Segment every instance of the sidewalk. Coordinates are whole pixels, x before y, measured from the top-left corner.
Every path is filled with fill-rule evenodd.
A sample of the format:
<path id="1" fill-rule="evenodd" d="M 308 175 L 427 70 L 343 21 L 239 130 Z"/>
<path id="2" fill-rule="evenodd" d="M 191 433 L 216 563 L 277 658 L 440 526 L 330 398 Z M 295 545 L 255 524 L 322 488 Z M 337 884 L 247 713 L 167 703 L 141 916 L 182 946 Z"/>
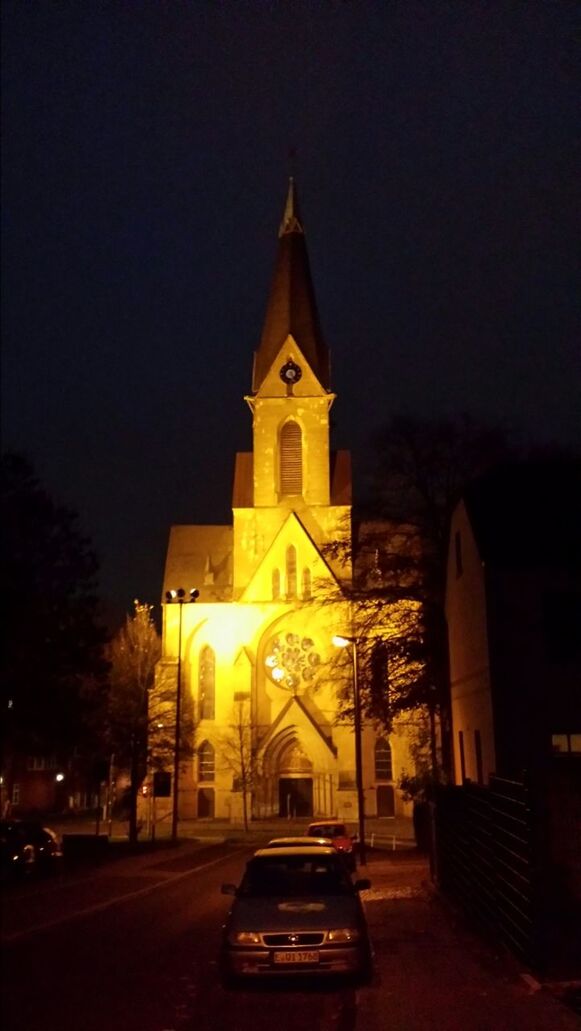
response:
<path id="1" fill-rule="evenodd" d="M 573 1012 L 543 990 L 535 990 L 535 981 L 522 978 L 524 970 L 510 955 L 488 944 L 470 930 L 461 917 L 434 890 L 430 882 L 427 861 L 414 852 L 378 853 L 372 852 L 360 874 L 370 877 L 372 888 L 363 894 L 375 953 L 376 974 L 372 986 L 359 993 L 357 1027 L 371 1031 L 461 1031 L 570 1031 L 581 1028 L 581 1021 Z"/>

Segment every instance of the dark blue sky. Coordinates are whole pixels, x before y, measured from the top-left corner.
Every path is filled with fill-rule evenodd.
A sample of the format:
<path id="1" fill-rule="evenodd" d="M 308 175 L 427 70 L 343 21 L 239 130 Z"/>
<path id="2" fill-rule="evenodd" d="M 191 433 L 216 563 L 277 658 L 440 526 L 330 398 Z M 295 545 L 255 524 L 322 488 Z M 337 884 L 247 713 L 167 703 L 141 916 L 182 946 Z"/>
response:
<path id="1" fill-rule="evenodd" d="M 429 415 L 461 412 L 522 428 L 539 439 L 579 440 L 580 333 L 576 302 L 575 178 L 572 143 L 578 85 L 574 78 L 574 4 L 532 2 L 306 2 L 44 3 L 3 3 L 3 445 L 28 453 L 49 490 L 77 509 L 102 558 L 102 593 L 122 609 L 135 597 L 158 602 L 169 524 L 228 521 L 234 450 L 250 447 L 250 415 L 242 399 L 250 389 L 253 352 L 259 337 L 285 192 L 289 146 L 298 149 L 297 176 L 321 318 L 332 356 L 337 446 L 352 446 L 359 457 L 371 430 L 399 410 Z"/>

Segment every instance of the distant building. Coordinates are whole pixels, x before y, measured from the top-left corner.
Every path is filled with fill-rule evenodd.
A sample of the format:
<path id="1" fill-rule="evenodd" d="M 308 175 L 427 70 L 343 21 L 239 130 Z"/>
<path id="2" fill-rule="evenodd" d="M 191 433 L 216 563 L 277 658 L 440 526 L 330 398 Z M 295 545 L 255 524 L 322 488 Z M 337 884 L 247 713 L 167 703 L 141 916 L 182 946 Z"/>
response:
<path id="1" fill-rule="evenodd" d="M 486 784 L 491 772 L 509 778 L 545 770 L 553 758 L 581 756 L 581 479 L 579 467 L 575 462 L 543 461 L 504 466 L 479 479 L 467 489 L 452 517 L 447 576 L 446 608 L 449 633 L 451 695 L 456 783 L 467 779 Z"/>
<path id="2" fill-rule="evenodd" d="M 351 583 L 351 466 L 349 453 L 330 451 L 330 410 L 336 396 L 331 389 L 329 353 L 321 331 L 294 182 L 291 180 L 279 234 L 278 249 L 261 339 L 255 354 L 251 393 L 245 398 L 253 419 L 253 451 L 236 455 L 232 503 L 232 526 L 174 526 L 171 530 L 163 586 L 162 658 L 157 671 L 157 692 L 172 692 L 176 681 L 179 640 L 182 692 L 196 724 L 194 755 L 183 760 L 179 791 L 180 817 L 240 819 L 242 808 L 242 750 L 250 748 L 244 763 L 251 765 L 251 806 L 254 817 L 333 814 L 354 822 L 357 817 L 354 736 L 351 724 L 337 721 L 338 693 L 351 685 L 332 673 L 333 635 L 351 633 L 349 604 L 342 599 L 331 605 L 316 603 L 322 593 L 340 595 L 342 584 Z M 380 735 L 367 724 L 363 732 L 363 770 L 366 813 L 389 816 L 408 809 L 395 787 L 401 771 L 410 764 L 406 734 Z M 200 590 L 196 604 L 165 604 L 166 592 L 179 588 Z M 157 813 L 171 807 L 171 789 L 157 800 Z M 334 556 L 327 547 L 334 542 L 340 544 Z"/>

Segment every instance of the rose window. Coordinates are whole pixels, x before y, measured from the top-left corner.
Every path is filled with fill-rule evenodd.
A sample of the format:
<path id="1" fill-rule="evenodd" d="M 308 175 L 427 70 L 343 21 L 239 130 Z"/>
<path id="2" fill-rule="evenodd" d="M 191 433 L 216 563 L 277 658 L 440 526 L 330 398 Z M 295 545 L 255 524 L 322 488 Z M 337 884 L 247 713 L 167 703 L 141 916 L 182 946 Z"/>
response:
<path id="1" fill-rule="evenodd" d="M 268 677 L 279 687 L 297 694 L 302 686 L 304 690 L 313 679 L 317 668 L 321 662 L 320 657 L 311 638 L 289 632 L 277 635 L 269 643 L 265 660 L 265 666 Z"/>

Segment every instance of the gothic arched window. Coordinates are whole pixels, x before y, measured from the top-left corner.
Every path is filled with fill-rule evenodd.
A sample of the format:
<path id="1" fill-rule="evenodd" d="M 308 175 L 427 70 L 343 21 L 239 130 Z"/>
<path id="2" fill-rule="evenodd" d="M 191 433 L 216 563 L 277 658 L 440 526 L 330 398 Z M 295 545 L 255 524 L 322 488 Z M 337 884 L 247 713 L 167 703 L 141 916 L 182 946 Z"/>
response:
<path id="1" fill-rule="evenodd" d="M 296 551 L 295 546 L 291 545 L 287 548 L 286 555 L 286 573 L 287 597 L 292 598 L 296 597 L 297 593 L 297 564 Z"/>
<path id="2" fill-rule="evenodd" d="M 198 781 L 213 781 L 215 778 L 215 751 L 211 743 L 206 740 L 200 746 L 198 752 Z"/>
<path id="3" fill-rule="evenodd" d="M 388 741 L 383 738 L 376 740 L 375 749 L 375 774 L 376 780 L 393 780 L 392 758 L 391 747 Z"/>
<path id="4" fill-rule="evenodd" d="M 285 423 L 281 429 L 279 442 L 280 482 L 280 492 L 284 495 L 302 494 L 302 434 L 300 426 L 292 420 Z"/>
<path id="5" fill-rule="evenodd" d="M 311 572 L 309 568 L 305 567 L 302 573 L 302 594 L 304 599 L 311 599 Z"/>
<path id="6" fill-rule="evenodd" d="M 215 657 L 212 648 L 208 646 L 204 646 L 200 653 L 199 662 L 198 696 L 199 708 L 199 719 L 214 719 L 215 715 Z"/>
<path id="7" fill-rule="evenodd" d="M 281 585 L 280 572 L 278 568 L 274 568 L 272 572 L 272 598 L 276 600 L 276 599 L 280 598 L 281 589 Z"/>

